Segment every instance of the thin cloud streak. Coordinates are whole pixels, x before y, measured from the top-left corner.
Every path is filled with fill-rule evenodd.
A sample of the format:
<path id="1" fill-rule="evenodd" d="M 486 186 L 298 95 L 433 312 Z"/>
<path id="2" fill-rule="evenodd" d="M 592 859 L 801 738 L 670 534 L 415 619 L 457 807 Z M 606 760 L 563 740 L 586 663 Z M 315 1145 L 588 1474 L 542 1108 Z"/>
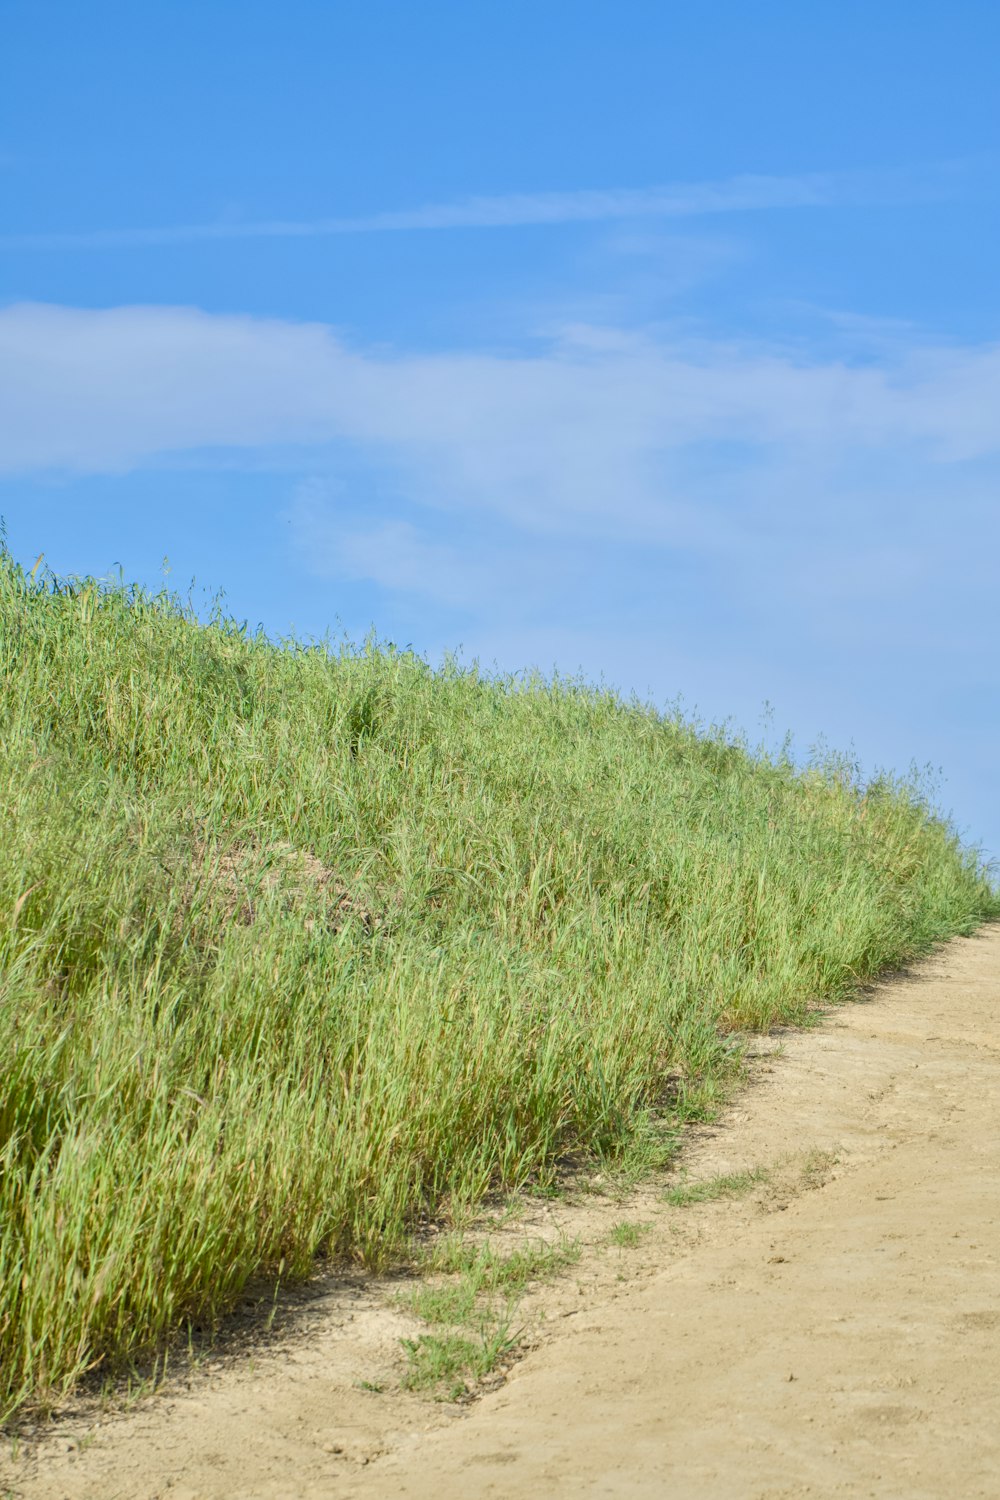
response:
<path id="1" fill-rule="evenodd" d="M 457 201 L 356 217 L 336 217 L 314 220 L 225 221 L 213 223 L 71 232 L 14 233 L 0 236 L 0 250 L 124 249 L 234 240 L 316 238 L 375 233 L 531 227 L 645 218 L 675 218 L 876 201 L 888 196 L 921 197 L 934 190 L 934 172 L 918 181 L 869 173 L 814 173 L 789 176 L 746 174 L 714 182 L 682 183 L 644 188 L 480 195 Z"/>

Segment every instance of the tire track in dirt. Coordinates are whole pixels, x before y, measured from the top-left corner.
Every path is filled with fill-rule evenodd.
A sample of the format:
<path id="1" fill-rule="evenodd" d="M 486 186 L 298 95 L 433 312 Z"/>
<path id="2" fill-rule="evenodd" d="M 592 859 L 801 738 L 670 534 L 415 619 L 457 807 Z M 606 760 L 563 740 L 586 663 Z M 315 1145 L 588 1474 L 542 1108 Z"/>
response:
<path id="1" fill-rule="evenodd" d="M 411 1327 L 379 1288 L 330 1287 L 253 1363 L 235 1357 L 133 1412 L 96 1426 L 83 1406 L 0 1468 L 0 1486 L 28 1500 L 285 1500 L 560 1496 L 682 1497 L 686 1500 L 781 1500 L 842 1495 L 961 1500 L 1000 1496 L 1000 926 L 944 947 L 935 957 L 828 1015 L 821 1026 L 764 1044 L 756 1078 L 719 1121 L 686 1148 L 684 1163 L 692 1178 L 765 1166 L 771 1177 L 751 1198 L 678 1210 L 662 1205 L 662 1184 L 646 1187 L 631 1203 L 539 1207 L 521 1232 L 574 1232 L 590 1247 L 575 1272 L 529 1297 L 525 1311 L 541 1334 L 506 1384 L 471 1407 L 446 1409 L 404 1392 L 375 1396 L 357 1388 L 358 1371 L 392 1370 L 399 1335 Z M 608 1250 L 608 1223 L 626 1216 L 652 1222 L 638 1252 Z"/>

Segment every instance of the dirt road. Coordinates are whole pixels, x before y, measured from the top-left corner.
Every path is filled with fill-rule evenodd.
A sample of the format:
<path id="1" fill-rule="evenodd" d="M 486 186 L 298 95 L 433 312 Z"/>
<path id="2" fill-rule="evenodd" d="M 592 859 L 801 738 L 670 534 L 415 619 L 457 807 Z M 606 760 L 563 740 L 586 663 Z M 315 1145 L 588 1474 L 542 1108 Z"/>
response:
<path id="1" fill-rule="evenodd" d="M 964 1500 L 1000 1495 L 1000 928 L 993 926 L 831 1015 L 815 1030 L 787 1035 L 719 1125 L 685 1153 L 692 1181 L 750 1167 L 770 1169 L 770 1179 L 748 1197 L 678 1210 L 662 1203 L 662 1183 L 636 1203 L 552 1208 L 549 1228 L 581 1233 L 590 1246 L 576 1270 L 530 1300 L 539 1340 L 503 1387 L 455 1414 L 416 1396 L 358 1390 L 358 1371 L 390 1368 L 405 1316 L 364 1289 L 329 1289 L 254 1362 L 231 1358 L 179 1390 L 96 1426 L 83 1408 L 0 1469 L 0 1485 L 29 1500 L 236 1500 L 389 1500 L 463 1500 L 470 1496 L 676 1497 L 680 1500 L 767 1500 L 834 1496 Z M 651 1222 L 640 1248 L 629 1252 L 608 1246 L 608 1215 Z"/>

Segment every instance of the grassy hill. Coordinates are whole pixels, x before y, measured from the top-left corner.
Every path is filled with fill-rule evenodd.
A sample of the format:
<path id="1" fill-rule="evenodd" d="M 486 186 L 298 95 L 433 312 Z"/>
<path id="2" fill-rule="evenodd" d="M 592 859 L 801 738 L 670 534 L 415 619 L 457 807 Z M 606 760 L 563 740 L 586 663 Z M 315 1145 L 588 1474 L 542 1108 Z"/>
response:
<path id="1" fill-rule="evenodd" d="M 303 1275 L 321 1252 L 380 1262 L 398 1251 L 417 1218 L 540 1178 L 567 1152 L 636 1158 L 686 1119 L 705 1114 L 738 1065 L 741 1032 L 805 1018 L 814 1000 L 846 996 L 859 982 L 1000 911 L 996 889 L 912 787 L 883 780 L 863 788 L 835 764 L 803 771 L 579 683 L 486 679 L 473 669 L 432 670 L 414 655 L 371 645 L 357 651 L 274 644 L 221 617 L 201 626 L 175 599 L 97 583 L 32 578 L 0 554 L 0 1412 L 64 1391 L 84 1369 L 153 1349 L 188 1320 L 217 1318 L 256 1274 Z"/>

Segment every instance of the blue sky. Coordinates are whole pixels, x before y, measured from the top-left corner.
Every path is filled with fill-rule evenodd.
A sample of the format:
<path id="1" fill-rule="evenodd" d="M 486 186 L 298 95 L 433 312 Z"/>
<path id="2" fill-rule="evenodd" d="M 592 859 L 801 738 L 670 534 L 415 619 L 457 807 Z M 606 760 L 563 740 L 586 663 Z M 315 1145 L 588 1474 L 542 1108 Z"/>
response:
<path id="1" fill-rule="evenodd" d="M 971 840 L 1000 856 L 997 794 L 1000 415 L 1000 121 L 995 86 L 1000 10 L 988 3 L 579 3 L 184 3 L 153 5 L 7 0 L 0 74 L 0 507 L 16 555 L 74 573 L 111 569 L 155 584 L 166 554 L 173 585 L 225 590 L 232 611 L 277 633 L 377 632 L 438 659 L 449 648 L 507 669 L 557 666 L 760 733 L 764 704 L 803 749 L 820 737 L 875 766 L 943 768 L 942 803 Z"/>

